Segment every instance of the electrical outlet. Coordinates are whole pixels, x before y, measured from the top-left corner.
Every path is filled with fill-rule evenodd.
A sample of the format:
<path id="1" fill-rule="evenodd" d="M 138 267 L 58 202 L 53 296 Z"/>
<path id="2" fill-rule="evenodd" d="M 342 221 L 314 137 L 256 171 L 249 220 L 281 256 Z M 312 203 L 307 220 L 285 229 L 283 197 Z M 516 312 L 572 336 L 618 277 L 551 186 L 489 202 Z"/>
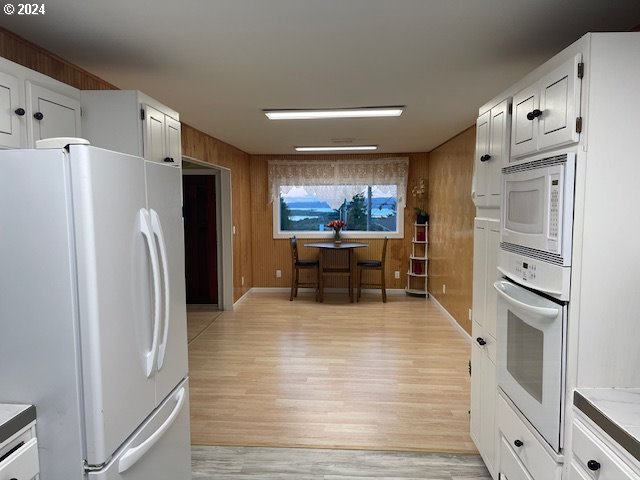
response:
<path id="1" fill-rule="evenodd" d="M 445 294 L 446 294 L 446 284 L 443 284 L 442 287 L 442 293 Z"/>
<path id="2" fill-rule="evenodd" d="M 472 309 L 469 309 L 468 312 L 468 318 L 471 322 L 472 318 Z"/>
<path id="3" fill-rule="evenodd" d="M 280 270 L 276 270 L 276 278 L 281 278 L 282 276 L 282 271 Z"/>
<path id="4" fill-rule="evenodd" d="M 396 279 L 400 279 L 400 271 L 395 271 L 394 278 Z"/>
<path id="5" fill-rule="evenodd" d="M 244 286 L 245 282 L 244 276 L 241 276 L 241 285 Z"/>
<path id="6" fill-rule="evenodd" d="M 233 232 L 233 235 L 237 234 L 236 233 L 236 227 L 234 224 L 232 228 Z"/>

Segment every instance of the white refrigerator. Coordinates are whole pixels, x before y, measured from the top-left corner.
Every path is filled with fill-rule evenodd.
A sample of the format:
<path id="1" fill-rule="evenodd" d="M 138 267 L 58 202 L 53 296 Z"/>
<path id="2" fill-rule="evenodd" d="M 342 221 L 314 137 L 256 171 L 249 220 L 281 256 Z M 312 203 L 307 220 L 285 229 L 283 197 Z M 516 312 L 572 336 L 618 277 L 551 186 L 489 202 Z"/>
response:
<path id="1" fill-rule="evenodd" d="M 37 412 L 37 432 L 42 480 L 163 480 L 182 480 L 191 478 L 181 172 L 179 167 L 149 162 L 141 158 L 89 146 L 78 140 L 76 144 L 48 142 L 49 148 L 0 151 L 0 402 L 35 404 Z"/>

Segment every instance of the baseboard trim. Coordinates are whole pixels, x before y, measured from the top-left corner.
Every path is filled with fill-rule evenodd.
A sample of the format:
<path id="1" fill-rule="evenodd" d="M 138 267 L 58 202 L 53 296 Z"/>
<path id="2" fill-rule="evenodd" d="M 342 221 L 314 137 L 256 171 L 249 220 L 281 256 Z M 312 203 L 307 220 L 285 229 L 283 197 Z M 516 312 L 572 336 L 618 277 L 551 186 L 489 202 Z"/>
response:
<path id="1" fill-rule="evenodd" d="M 290 292 L 290 287 L 253 287 L 249 292 L 258 293 L 286 293 Z M 404 289 L 386 289 L 387 295 L 397 296 L 406 294 Z M 344 293 L 348 290 L 345 288 L 324 288 L 325 293 Z M 314 293 L 316 289 L 304 287 L 306 288 L 299 288 L 297 293 Z M 380 293 L 380 289 L 363 289 L 363 293 Z"/>
<path id="2" fill-rule="evenodd" d="M 430 299 L 441 311 L 449 321 L 464 338 L 471 345 L 472 341 L 470 334 L 468 334 L 456 320 L 436 299 L 432 294 L 429 294 Z"/>
<path id="3" fill-rule="evenodd" d="M 246 300 L 249 294 L 253 289 L 251 288 L 245 292 L 238 300 L 233 303 L 232 310 L 238 305 Z"/>

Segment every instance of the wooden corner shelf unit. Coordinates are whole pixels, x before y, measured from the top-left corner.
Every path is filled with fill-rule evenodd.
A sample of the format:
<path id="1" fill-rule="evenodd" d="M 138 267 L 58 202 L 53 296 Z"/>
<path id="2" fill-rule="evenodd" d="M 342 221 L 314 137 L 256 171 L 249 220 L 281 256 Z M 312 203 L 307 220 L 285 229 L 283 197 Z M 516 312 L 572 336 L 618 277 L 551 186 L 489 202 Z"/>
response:
<path id="1" fill-rule="evenodd" d="M 405 289 L 407 295 L 428 297 L 427 286 L 427 268 L 428 224 L 420 224 L 414 223 L 414 235 L 412 239 L 412 253 L 409 258 L 409 269 L 407 273 L 407 285 Z"/>

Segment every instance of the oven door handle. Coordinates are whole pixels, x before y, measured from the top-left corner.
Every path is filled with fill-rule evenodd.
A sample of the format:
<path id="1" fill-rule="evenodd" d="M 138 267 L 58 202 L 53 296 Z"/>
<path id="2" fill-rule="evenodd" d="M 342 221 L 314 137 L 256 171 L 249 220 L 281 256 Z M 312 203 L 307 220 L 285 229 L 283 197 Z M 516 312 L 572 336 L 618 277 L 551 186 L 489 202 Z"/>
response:
<path id="1" fill-rule="evenodd" d="M 531 305 L 507 293 L 506 285 L 515 287 L 508 282 L 500 280 L 494 283 L 494 288 L 501 297 L 510 304 L 526 312 L 544 319 L 552 320 L 558 317 L 561 309 L 552 307 L 544 307 Z"/>

